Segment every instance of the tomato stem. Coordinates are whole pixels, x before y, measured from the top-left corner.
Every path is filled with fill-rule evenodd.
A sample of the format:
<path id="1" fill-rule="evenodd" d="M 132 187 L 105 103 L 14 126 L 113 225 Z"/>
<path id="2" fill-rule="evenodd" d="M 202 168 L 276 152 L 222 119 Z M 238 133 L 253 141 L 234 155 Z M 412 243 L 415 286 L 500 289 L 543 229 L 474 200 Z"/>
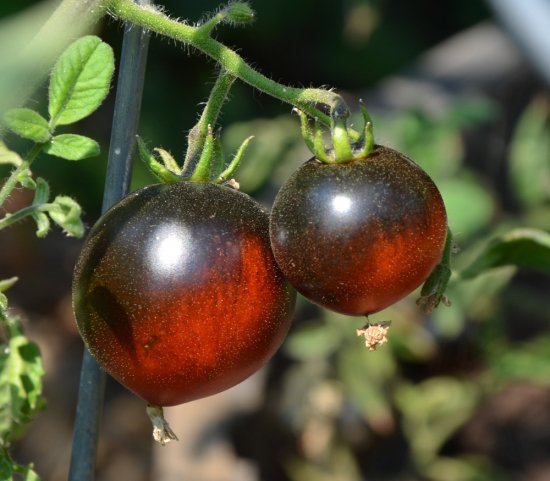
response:
<path id="1" fill-rule="evenodd" d="M 298 88 L 286 86 L 272 80 L 257 71 L 247 64 L 241 56 L 209 35 L 211 28 L 196 27 L 172 19 L 160 11 L 150 6 L 145 7 L 137 5 L 131 0 L 109 0 L 109 9 L 111 14 L 122 20 L 134 23 L 162 35 L 192 46 L 215 60 L 229 73 L 255 88 L 302 110 L 312 117 L 318 118 L 320 122 L 326 125 L 330 125 L 330 117 L 316 107 L 317 103 L 325 105 L 338 116 L 345 112 L 349 112 L 347 105 L 341 96 L 330 90 L 315 88 Z"/>
<path id="2" fill-rule="evenodd" d="M 226 100 L 231 87 L 237 77 L 222 69 L 219 74 L 199 119 L 188 135 L 188 142 L 186 156 L 182 171 L 183 175 L 191 175 L 191 173 L 196 167 L 201 157 L 204 146 L 209 133 L 209 126 L 216 125 L 222 106 Z"/>
<path id="3" fill-rule="evenodd" d="M 44 144 L 40 143 L 36 143 L 32 148 L 26 158 L 13 170 L 8 178 L 5 182 L 0 190 L 0 206 L 2 206 L 19 182 L 20 175 L 27 169 L 28 169 L 34 160 L 40 153 Z"/>
<path id="4" fill-rule="evenodd" d="M 199 182 L 206 182 L 210 180 L 212 169 L 212 165 L 216 147 L 215 145 L 216 141 L 213 131 L 212 126 L 208 124 L 208 131 L 199 160 L 192 174 L 189 178 L 190 181 Z"/>
<path id="5" fill-rule="evenodd" d="M 169 424 L 164 417 L 163 408 L 159 406 L 147 405 L 146 411 L 153 425 L 153 436 L 154 440 L 163 446 L 172 441 L 173 440 L 178 440 L 178 438 L 171 428 Z"/>

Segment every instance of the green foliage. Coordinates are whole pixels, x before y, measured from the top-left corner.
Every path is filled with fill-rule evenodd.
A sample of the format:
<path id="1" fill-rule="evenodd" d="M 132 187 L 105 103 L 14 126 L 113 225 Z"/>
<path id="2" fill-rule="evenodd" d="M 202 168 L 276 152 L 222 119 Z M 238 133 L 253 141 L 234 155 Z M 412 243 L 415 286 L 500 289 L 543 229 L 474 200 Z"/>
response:
<path id="1" fill-rule="evenodd" d="M 542 276 L 550 275 L 550 197 L 546 178 L 550 148 L 543 139 L 549 134 L 548 104 L 538 99 L 525 110 L 510 147 L 510 167 L 519 178 L 510 183 L 524 210 L 520 213 L 503 215 L 497 190 L 491 187 L 491 180 L 463 164 L 464 150 L 460 136 L 462 127 L 490 120 L 496 111 L 487 104 L 464 101 L 456 108 L 450 108 L 446 118 L 434 118 L 416 111 L 375 119 L 376 130 L 384 132 L 390 143 L 429 170 L 445 199 L 455 244 L 444 277 L 451 276 L 446 295 L 452 303 L 450 308 L 442 306 L 425 316 L 417 309 L 412 296 L 372 317 L 371 323 L 392 319 L 388 343 L 373 353 L 367 351 L 353 334 L 354 326 L 351 319 L 321 310 L 292 330 L 285 344 L 285 351 L 295 362 L 283 384 L 286 413 L 294 411 L 300 420 L 293 422 L 292 429 L 306 445 L 298 458 L 288 463 L 287 470 L 293 481 L 308 481 L 318 475 L 319 466 L 337 471 L 333 478 L 356 479 L 358 470 L 365 465 L 364 459 L 376 451 L 376 443 L 397 433 L 404 433 L 408 460 L 403 469 L 417 474 L 419 479 L 438 481 L 509 481 L 488 458 L 475 453 L 445 454 L 444 447 L 452 440 L 460 440 L 460 433 L 485 400 L 510 384 L 519 381 L 548 386 L 549 342 L 550 336 L 547 323 L 539 334 L 523 342 L 507 337 L 504 322 L 522 323 L 523 319 L 510 321 L 503 300 L 513 288 L 517 273 L 537 272 Z M 340 411 L 327 421 L 332 440 L 314 455 L 308 452 L 307 444 L 319 442 L 306 437 L 320 423 L 317 413 L 299 407 L 327 382 L 341 394 Z M 528 302 L 519 292 L 521 315 L 527 317 L 527 302 L 547 320 L 547 302 L 531 290 Z M 445 361 L 460 355 L 446 350 L 452 346 L 466 356 L 464 374 L 446 370 Z M 283 179 L 296 165 L 283 154 L 284 163 L 277 168 Z M 338 470 L 330 463 L 347 451 L 346 461 Z M 249 162 L 259 164 L 252 147 Z M 414 381 L 407 375 L 410 370 L 415 373 Z M 289 391 L 298 390 L 299 395 L 291 396 Z M 529 182 L 537 193 L 529 192 Z"/>
<path id="2" fill-rule="evenodd" d="M 58 195 L 50 202 L 50 188 L 47 181 L 41 177 L 34 178 L 29 166 L 40 153 L 45 153 L 69 160 L 79 160 L 98 155 L 100 150 L 97 142 L 87 137 L 69 133 L 53 135 L 57 126 L 73 123 L 87 116 L 97 109 L 108 93 L 114 66 L 112 49 L 96 37 L 88 36 L 75 41 L 61 56 L 54 67 L 50 80 L 49 97 L 49 121 L 30 108 L 17 108 L 4 113 L 3 120 L 5 126 L 15 134 L 34 143 L 28 155 L 23 158 L 0 141 L 0 164 L 11 164 L 14 168 L 0 190 L 0 207 L 18 185 L 35 191 L 30 205 L 12 213 L 7 213 L 0 220 L 0 229 L 7 227 L 29 216 L 33 218 L 37 226 L 36 235 L 41 238 L 48 233 L 52 220 L 69 236 L 80 237 L 84 235 L 84 227 L 81 217 L 81 209 L 77 202 L 68 196 Z M 25 481 L 35 481 L 39 479 L 32 466 L 19 465 L 10 456 L 8 448 L 25 430 L 34 415 L 44 407 L 44 401 L 41 395 L 43 370 L 39 347 L 25 336 L 19 319 L 8 312 L 8 300 L 3 292 L 12 285 L 16 278 L 0 281 L 0 326 L 3 341 L 0 347 L 0 480 L 11 480 L 15 474 Z"/>
<path id="3" fill-rule="evenodd" d="M 548 127 L 550 120 L 550 111 L 547 100 L 543 98 L 536 98 L 529 106 L 522 116 L 516 128 L 510 152 L 509 181 L 517 200 L 524 207 L 533 207 L 550 198 L 550 131 Z"/>
<path id="4" fill-rule="evenodd" d="M 49 90 L 49 105 L 50 125 L 52 129 L 59 125 L 65 125 L 73 123 L 86 117 L 95 111 L 103 101 L 108 93 L 111 79 L 114 69 L 114 57 L 112 48 L 95 36 L 86 36 L 81 38 L 68 47 L 58 60 L 51 75 Z"/>
<path id="5" fill-rule="evenodd" d="M 26 338 L 23 334 L 18 319 L 7 317 L 5 330 L 8 338 L 0 355 L 0 435 L 3 445 L 7 445 L 21 434 L 34 415 L 45 406 L 41 396 L 43 371 L 40 353 L 37 345 Z"/>
<path id="6" fill-rule="evenodd" d="M 472 278 L 490 269 L 503 266 L 512 265 L 530 268 L 539 270 L 545 274 L 550 275 L 550 234 L 541 230 L 524 228 L 511 231 L 492 242 L 476 260 L 468 267 L 461 274 L 464 279 Z"/>
<path id="7" fill-rule="evenodd" d="M 37 237 L 44 237 L 50 229 L 50 219 L 60 226 L 67 235 L 81 237 L 85 231 L 80 217 L 81 210 L 76 201 L 65 196 L 57 196 L 53 202 L 49 203 L 49 187 L 45 179 L 34 180 L 29 168 L 35 158 L 42 152 L 71 161 L 80 160 L 99 155 L 100 147 L 96 141 L 85 136 L 69 133 L 54 135 L 56 126 L 69 124 L 88 116 L 100 106 L 108 92 L 114 68 L 114 57 L 112 48 L 94 36 L 85 36 L 72 43 L 60 57 L 54 66 L 49 85 L 49 122 L 37 112 L 28 108 L 16 108 L 5 113 L 3 117 L 4 124 L 14 133 L 25 139 L 32 140 L 35 144 L 28 156 L 24 159 L 7 147 L 4 143 L 0 143 L 0 162 L 13 164 L 16 168 L 0 191 L 0 205 L 4 203 L 11 192 L 17 185 L 36 191 L 31 206 L 14 213 L 8 213 L 0 221 L 0 230 L 30 215 L 37 224 Z"/>
<path id="8" fill-rule="evenodd" d="M 99 144 L 94 140 L 81 135 L 71 134 L 62 134 L 51 138 L 43 148 L 44 152 L 68 160 L 80 160 L 99 155 L 100 151 Z"/>
<path id="9" fill-rule="evenodd" d="M 50 138 L 50 129 L 47 120 L 43 118 L 40 114 L 28 108 L 17 108 L 7 112 L 4 117 L 4 122 L 8 128 L 21 137 L 32 140 L 38 143 L 42 143 L 47 142 Z"/>

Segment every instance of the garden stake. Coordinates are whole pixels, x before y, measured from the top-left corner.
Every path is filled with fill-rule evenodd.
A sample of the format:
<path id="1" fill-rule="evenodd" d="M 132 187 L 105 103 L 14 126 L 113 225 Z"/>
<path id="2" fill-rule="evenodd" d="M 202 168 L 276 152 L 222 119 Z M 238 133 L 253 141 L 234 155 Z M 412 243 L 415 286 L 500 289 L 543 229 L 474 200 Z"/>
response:
<path id="1" fill-rule="evenodd" d="M 125 29 L 122 48 L 115 104 L 102 210 L 104 212 L 127 193 L 129 186 L 132 161 L 140 112 L 149 36 L 149 32 L 139 27 L 128 24 Z M 85 349 L 82 364 L 69 475 L 69 481 L 91 481 L 94 477 L 94 472 L 99 424 L 102 408 L 106 374 Z M 149 0 L 136 0 L 140 4 L 147 4 Z"/>

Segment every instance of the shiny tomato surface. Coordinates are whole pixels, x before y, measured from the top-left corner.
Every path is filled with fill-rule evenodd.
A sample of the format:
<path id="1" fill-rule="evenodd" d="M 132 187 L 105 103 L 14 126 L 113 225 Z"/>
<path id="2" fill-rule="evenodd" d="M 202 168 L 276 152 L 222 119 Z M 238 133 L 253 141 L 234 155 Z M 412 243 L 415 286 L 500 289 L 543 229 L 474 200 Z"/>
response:
<path id="1" fill-rule="evenodd" d="M 169 185 L 152 185 L 133 193 L 111 208 L 92 228 L 76 265 L 73 286 L 73 305 L 79 331 L 91 353 L 102 367 L 121 383 L 151 404 L 161 406 L 175 405 L 220 392 L 244 380 L 267 362 L 281 344 L 288 330 L 295 302 L 295 292 L 280 272 L 270 250 L 267 212 L 248 196 L 228 187 L 204 183 L 183 182 Z"/>
<path id="2" fill-rule="evenodd" d="M 270 232 L 273 251 L 279 266 L 296 289 L 313 302 L 338 312 L 351 315 L 367 315 L 382 310 L 411 292 L 425 280 L 440 260 L 446 239 L 447 227 L 446 211 L 440 193 L 428 175 L 411 160 L 394 150 L 381 146 L 376 147 L 367 157 L 340 164 L 328 164 L 312 159 L 299 168 L 285 183 L 277 195 L 271 213 Z"/>

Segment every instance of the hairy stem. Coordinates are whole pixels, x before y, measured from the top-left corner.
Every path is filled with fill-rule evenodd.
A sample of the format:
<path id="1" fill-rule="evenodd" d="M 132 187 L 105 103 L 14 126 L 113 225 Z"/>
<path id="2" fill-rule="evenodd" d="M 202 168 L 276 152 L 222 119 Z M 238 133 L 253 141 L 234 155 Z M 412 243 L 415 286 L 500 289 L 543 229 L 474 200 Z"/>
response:
<path id="1" fill-rule="evenodd" d="M 316 107 L 317 103 L 328 106 L 332 115 L 340 116 L 348 112 L 348 108 L 341 96 L 329 90 L 314 88 L 296 88 L 282 85 L 272 80 L 255 70 L 245 62 L 241 56 L 231 49 L 209 36 L 210 29 L 192 26 L 179 22 L 152 8 L 136 5 L 130 0 L 110 0 L 109 7 L 111 13 L 122 20 L 131 22 L 165 36 L 192 46 L 214 59 L 230 74 L 240 79 L 262 92 L 295 106 L 326 125 L 330 125 L 330 117 Z"/>
<path id="2" fill-rule="evenodd" d="M 236 77 L 223 70 L 218 76 L 199 120 L 189 133 L 187 151 L 184 165 L 182 171 L 184 175 L 188 175 L 197 163 L 209 132 L 209 125 L 212 129 L 216 123 L 223 104 L 227 98 L 227 96 Z"/>
<path id="3" fill-rule="evenodd" d="M 8 178 L 0 190 L 0 206 L 2 206 L 18 183 L 18 178 L 20 174 L 30 167 L 31 163 L 37 156 L 40 152 L 42 148 L 43 144 L 38 143 L 34 146 L 29 153 L 26 158 L 18 167 L 13 170 Z"/>

